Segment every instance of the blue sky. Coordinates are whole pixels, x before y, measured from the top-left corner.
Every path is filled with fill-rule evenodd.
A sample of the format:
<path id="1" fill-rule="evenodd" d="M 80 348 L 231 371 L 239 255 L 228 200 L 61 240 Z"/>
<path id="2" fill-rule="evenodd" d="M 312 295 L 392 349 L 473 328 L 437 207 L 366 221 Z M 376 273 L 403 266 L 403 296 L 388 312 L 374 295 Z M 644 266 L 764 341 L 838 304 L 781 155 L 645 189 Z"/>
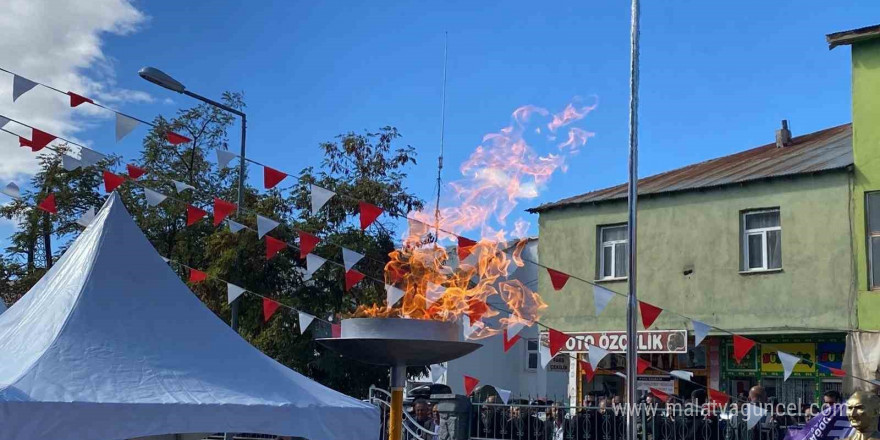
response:
<path id="1" fill-rule="evenodd" d="M 570 2 L 564 5 L 521 1 L 491 2 L 242 2 L 226 1 L 196 2 L 146 1 L 133 4 L 148 18 L 126 35 L 100 34 L 116 87 L 150 93 L 154 100 L 119 101 L 120 110 L 148 119 L 194 103 L 187 98 L 158 88 L 138 78 L 136 70 L 145 65 L 158 66 L 200 94 L 216 97 L 224 90 L 244 91 L 248 105 L 248 156 L 293 171 L 319 163 L 317 144 L 341 133 L 394 125 L 419 153 L 419 162 L 407 184 L 425 199 L 432 198 L 439 141 L 444 31 L 449 33 L 449 69 L 446 129 L 446 180 L 456 179 L 459 167 L 485 135 L 509 124 L 512 110 L 527 103 L 559 112 L 574 96 L 598 97 L 598 107 L 578 125 L 596 134 L 579 153 L 567 159 L 568 172 L 557 172 L 537 198 L 521 202 L 516 210 L 622 182 L 626 179 L 629 40 L 629 2 Z M 640 133 L 640 175 L 644 176 L 771 142 L 781 119 L 788 119 L 795 136 L 850 121 L 850 71 L 848 47 L 828 52 L 825 33 L 880 23 L 880 2 L 852 1 L 833 2 L 805 1 L 685 1 L 645 2 L 642 11 L 642 47 Z M 102 150 L 133 156 L 143 128 L 118 145 L 113 142 L 113 119 L 91 119 L 87 128 L 76 134 Z M 536 233 L 537 218 L 517 212 L 531 222 Z M 238 149 L 237 135 L 232 132 L 230 148 Z M 13 105 L 5 100 L 0 109 Z"/>

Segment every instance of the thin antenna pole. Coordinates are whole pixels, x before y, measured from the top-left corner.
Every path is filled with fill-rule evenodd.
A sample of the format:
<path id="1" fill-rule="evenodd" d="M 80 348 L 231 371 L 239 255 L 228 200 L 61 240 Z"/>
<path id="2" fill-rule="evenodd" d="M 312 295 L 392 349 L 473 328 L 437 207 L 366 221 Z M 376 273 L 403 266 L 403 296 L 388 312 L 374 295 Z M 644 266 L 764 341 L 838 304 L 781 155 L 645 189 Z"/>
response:
<path id="1" fill-rule="evenodd" d="M 631 0 L 631 50 L 629 120 L 629 174 L 628 197 L 628 232 L 629 256 L 627 320 L 627 344 L 626 351 L 627 391 L 626 402 L 628 406 L 626 413 L 626 440 L 637 440 L 636 406 L 638 344 L 637 327 L 637 241 L 638 147 L 638 115 L 640 6 L 639 0 Z"/>
<path id="2" fill-rule="evenodd" d="M 445 120 L 446 95 L 447 79 L 448 55 L 448 32 L 445 32 L 444 60 L 443 75 L 441 114 L 440 147 L 440 153 L 438 157 L 437 190 L 435 209 L 435 239 L 439 242 L 440 216 L 440 212 L 439 208 L 441 191 L 444 150 Z"/>

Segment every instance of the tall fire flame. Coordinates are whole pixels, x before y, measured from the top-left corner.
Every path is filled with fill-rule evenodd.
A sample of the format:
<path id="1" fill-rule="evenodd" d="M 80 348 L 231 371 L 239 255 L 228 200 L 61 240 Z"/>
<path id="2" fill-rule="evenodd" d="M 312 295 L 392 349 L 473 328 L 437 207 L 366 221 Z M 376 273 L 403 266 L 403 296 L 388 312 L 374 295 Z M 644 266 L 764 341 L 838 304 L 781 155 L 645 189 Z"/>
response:
<path id="1" fill-rule="evenodd" d="M 470 338 L 490 337 L 513 323 L 533 324 L 546 306 L 539 294 L 517 279 L 509 278 L 511 268 L 525 266 L 522 254 L 528 242 L 527 238 L 509 239 L 506 231 L 507 219 L 521 200 L 535 198 L 557 169 L 566 170 L 565 159 L 579 150 L 593 134 L 583 129 L 568 126 L 583 119 L 597 104 L 583 105 L 576 99 L 557 114 L 543 108 L 529 105 L 518 108 L 512 113 L 512 124 L 486 136 L 460 168 L 462 178 L 448 183 L 439 213 L 423 211 L 410 213 L 409 229 L 400 248 L 390 253 L 390 260 L 385 267 L 385 282 L 401 289 L 405 294 L 402 300 L 392 307 L 377 305 L 360 307 L 354 315 L 374 317 L 403 317 L 413 319 L 456 320 L 466 316 L 465 325 L 470 325 Z M 479 231 L 480 240 L 451 252 L 439 243 L 453 241 L 460 235 L 474 234 Z M 527 142 L 526 137 L 555 145 L 555 151 L 540 155 Z M 512 231 L 512 237 L 524 237 L 530 224 L 518 217 Z M 563 127 L 568 131 L 560 136 Z"/>

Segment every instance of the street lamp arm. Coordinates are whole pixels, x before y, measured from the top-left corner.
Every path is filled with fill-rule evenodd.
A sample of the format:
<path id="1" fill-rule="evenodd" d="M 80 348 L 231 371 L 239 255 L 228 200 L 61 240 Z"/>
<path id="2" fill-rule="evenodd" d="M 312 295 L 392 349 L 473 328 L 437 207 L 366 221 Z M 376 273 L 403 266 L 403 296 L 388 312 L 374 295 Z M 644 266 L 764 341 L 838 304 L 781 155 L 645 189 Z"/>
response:
<path id="1" fill-rule="evenodd" d="M 241 111 L 224 104 L 202 96 L 192 92 L 188 90 L 184 90 L 182 93 L 186 95 L 214 106 L 244 118 L 246 114 Z"/>

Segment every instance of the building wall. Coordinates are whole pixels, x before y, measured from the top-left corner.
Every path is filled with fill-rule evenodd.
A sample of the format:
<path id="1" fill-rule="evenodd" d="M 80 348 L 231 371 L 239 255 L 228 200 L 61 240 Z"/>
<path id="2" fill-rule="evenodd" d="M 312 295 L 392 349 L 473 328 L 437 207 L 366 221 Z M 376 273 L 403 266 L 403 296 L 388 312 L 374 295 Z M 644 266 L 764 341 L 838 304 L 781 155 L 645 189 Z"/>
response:
<path id="1" fill-rule="evenodd" d="M 638 265 L 639 299 L 725 329 L 743 332 L 776 332 L 784 327 L 801 328 L 807 327 L 833 329 L 851 328 L 855 319 L 852 247 L 849 213 L 850 173 L 842 171 L 769 180 L 749 184 L 641 198 L 639 202 L 638 247 Z M 590 280 L 597 278 L 597 226 L 626 222 L 626 201 L 622 200 L 547 211 L 539 216 L 539 253 L 542 264 Z M 562 331 L 625 330 L 625 297 L 615 297 L 600 317 L 594 317 L 592 286 L 571 279 L 561 291 L 553 291 L 546 271 L 540 271 L 539 285 L 542 296 L 549 306 L 541 321 Z M 779 207 L 782 231 L 782 272 L 741 275 L 740 218 L 742 210 Z M 653 328 L 690 329 L 688 321 L 664 311 Z M 602 283 L 615 292 L 626 292 L 626 281 Z M 690 275 L 683 275 L 685 267 L 694 270 Z"/>
<path id="2" fill-rule="evenodd" d="M 874 330 L 880 329 L 880 291 L 871 291 L 868 285 L 868 274 L 867 245 L 865 221 L 865 191 L 880 191 L 880 121 L 880 108 L 877 104 L 877 98 L 880 94 L 880 39 L 852 45 L 853 78 L 853 145 L 856 170 L 854 181 L 854 245 L 857 257 L 856 274 L 858 285 L 858 328 Z"/>

